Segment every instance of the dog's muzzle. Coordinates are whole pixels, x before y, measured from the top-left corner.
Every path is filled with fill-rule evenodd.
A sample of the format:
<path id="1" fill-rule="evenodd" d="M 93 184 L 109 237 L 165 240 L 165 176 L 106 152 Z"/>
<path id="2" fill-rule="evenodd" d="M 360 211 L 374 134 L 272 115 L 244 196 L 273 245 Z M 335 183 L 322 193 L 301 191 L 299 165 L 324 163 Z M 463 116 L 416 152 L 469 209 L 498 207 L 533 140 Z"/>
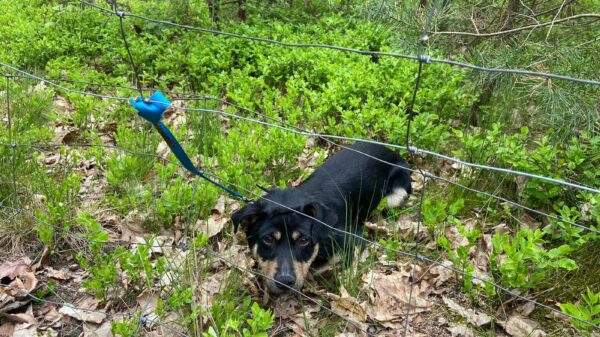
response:
<path id="1" fill-rule="evenodd" d="M 290 289 L 295 287 L 296 283 L 296 278 L 294 274 L 293 262 L 287 259 L 283 259 L 285 260 L 280 262 L 278 270 L 274 276 L 275 284 L 279 291 L 289 291 Z"/>

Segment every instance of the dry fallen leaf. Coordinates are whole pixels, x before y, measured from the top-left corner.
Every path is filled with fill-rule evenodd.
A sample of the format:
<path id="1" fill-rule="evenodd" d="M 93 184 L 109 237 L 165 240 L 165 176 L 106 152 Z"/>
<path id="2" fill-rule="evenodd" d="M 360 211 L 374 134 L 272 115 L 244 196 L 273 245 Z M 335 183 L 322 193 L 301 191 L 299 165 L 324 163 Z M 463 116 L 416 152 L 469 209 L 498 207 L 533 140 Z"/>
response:
<path id="1" fill-rule="evenodd" d="M 53 326 L 62 319 L 63 315 L 59 313 L 55 305 L 51 305 L 42 309 L 41 314 L 43 315 L 43 319 L 45 323 L 49 326 Z"/>
<path id="2" fill-rule="evenodd" d="M 30 261 L 25 258 L 0 264 L 0 277 L 5 288 L 0 294 L 0 309 L 9 303 L 14 301 L 15 298 L 23 297 L 30 293 L 37 285 L 38 281 L 30 266 Z"/>
<path id="3" fill-rule="evenodd" d="M 301 312 L 302 307 L 294 294 L 281 294 L 273 304 L 273 313 L 275 317 L 281 319 L 286 320 L 297 315 L 297 314 Z"/>
<path id="4" fill-rule="evenodd" d="M 203 310 L 209 310 L 212 305 L 214 296 L 220 292 L 225 283 L 225 281 L 229 275 L 229 271 L 224 271 L 224 272 L 213 274 L 203 279 L 199 286 L 199 294 L 200 298 L 196 299 L 196 303 L 198 303 Z"/>
<path id="5" fill-rule="evenodd" d="M 157 319 L 158 315 L 156 314 L 156 310 L 159 297 L 157 293 L 151 290 L 145 289 L 137 298 L 137 302 L 139 306 L 142 310 L 142 315 L 147 318 L 153 320 Z"/>
<path id="6" fill-rule="evenodd" d="M 69 144 L 73 143 L 77 140 L 81 133 L 79 129 L 75 127 L 69 126 L 58 126 L 55 131 L 55 136 L 53 139 L 53 144 Z"/>
<path id="7" fill-rule="evenodd" d="M 478 327 L 491 323 L 491 317 L 486 314 L 481 312 L 477 312 L 474 310 L 465 308 L 453 300 L 443 295 L 442 300 L 450 309 L 466 319 L 469 323 Z"/>
<path id="8" fill-rule="evenodd" d="M 403 215 L 398 218 L 397 223 L 397 227 L 398 231 L 403 238 L 413 240 L 418 228 L 418 232 L 419 230 L 417 237 L 419 241 L 430 237 L 429 231 L 425 225 L 421 223 L 420 225 L 418 221 L 413 221 L 410 216 Z"/>
<path id="9" fill-rule="evenodd" d="M 520 313 L 520 314 L 526 317 L 530 315 L 535 309 L 536 307 L 534 303 L 532 302 L 528 302 L 515 309 Z"/>
<path id="10" fill-rule="evenodd" d="M 224 227 L 225 223 L 227 223 L 227 218 L 220 215 L 210 215 L 207 220 L 198 220 L 194 226 L 194 230 L 202 232 L 210 238 L 220 233 Z"/>
<path id="11" fill-rule="evenodd" d="M 50 278 L 51 278 L 59 280 L 64 280 L 62 281 L 69 280 L 71 277 L 70 273 L 67 269 L 63 268 L 59 269 L 61 270 L 57 270 L 51 267 L 47 267 L 46 270 L 46 275 Z"/>
<path id="12" fill-rule="evenodd" d="M 532 320 L 524 317 L 517 313 L 513 313 L 506 321 L 498 321 L 497 323 L 504 328 L 507 333 L 514 337 L 540 337 L 547 336 L 547 333 L 541 330 L 539 323 Z"/>
<path id="13" fill-rule="evenodd" d="M 27 337 L 37 337 L 37 322 L 33 314 L 33 309 L 30 304 L 25 313 L 15 314 L 0 313 L 0 321 L 4 322 L 0 326 L 0 336 Z"/>
<path id="14" fill-rule="evenodd" d="M 65 305 L 59 309 L 59 313 L 69 316 L 77 320 L 85 322 L 89 322 L 99 324 L 106 318 L 106 314 L 96 309 L 98 308 L 99 301 L 92 296 L 86 295 L 76 301 L 74 305 Z"/>
<path id="15" fill-rule="evenodd" d="M 168 155 L 170 153 L 170 149 L 166 142 L 162 141 L 157 145 L 156 154 L 158 158 L 166 159 Z"/>
<path id="16" fill-rule="evenodd" d="M 288 323 L 288 327 L 295 333 L 301 336 L 317 336 L 319 335 L 317 319 L 313 318 L 313 314 L 319 312 L 320 308 L 315 305 L 313 306 L 305 302 L 304 305 L 304 311 L 296 314 Z"/>
<path id="17" fill-rule="evenodd" d="M 364 227 L 370 231 L 384 236 L 388 234 L 389 230 L 385 223 L 380 223 L 379 221 L 374 223 L 372 222 L 365 222 Z"/>
<path id="18" fill-rule="evenodd" d="M 423 283 L 412 285 L 412 295 L 410 295 L 411 289 L 411 285 L 409 281 L 409 273 L 403 272 L 393 272 L 388 275 L 384 273 L 374 272 L 366 275 L 362 280 L 369 282 L 374 291 L 373 296 L 367 308 L 367 313 L 370 318 L 384 326 L 397 327 L 397 321 L 404 318 L 409 308 L 411 314 L 419 313 L 429 310 L 433 303 L 428 300 L 425 294 L 428 290 L 428 285 Z M 409 296 L 412 296 L 410 304 L 409 303 Z"/>
<path id="19" fill-rule="evenodd" d="M 453 263 L 447 260 L 440 263 L 442 264 L 431 267 L 429 271 L 432 275 L 436 275 L 431 279 L 432 284 L 436 285 L 436 289 L 434 292 L 438 293 L 446 289 L 439 289 L 440 286 L 450 279 L 451 279 L 454 274 L 451 269 Z"/>
<path id="20" fill-rule="evenodd" d="M 367 313 L 365 309 L 354 297 L 350 296 L 343 286 L 340 289 L 341 296 L 339 296 L 332 294 L 333 299 L 331 302 L 331 309 L 337 313 L 361 325 L 361 327 L 366 328 L 365 323 L 367 317 Z"/>
<path id="21" fill-rule="evenodd" d="M 112 326 L 111 322 L 107 321 L 99 325 L 95 324 L 84 324 L 83 329 L 83 337 L 113 337 L 112 330 Z"/>
<path id="22" fill-rule="evenodd" d="M 453 337 L 473 337 L 475 336 L 471 327 L 461 324 L 458 325 L 450 327 L 447 328 Z"/>
<path id="23" fill-rule="evenodd" d="M 211 210 L 211 213 L 217 215 L 224 215 L 225 213 L 226 203 L 226 199 L 225 195 L 221 195 L 218 199 L 215 205 Z"/>

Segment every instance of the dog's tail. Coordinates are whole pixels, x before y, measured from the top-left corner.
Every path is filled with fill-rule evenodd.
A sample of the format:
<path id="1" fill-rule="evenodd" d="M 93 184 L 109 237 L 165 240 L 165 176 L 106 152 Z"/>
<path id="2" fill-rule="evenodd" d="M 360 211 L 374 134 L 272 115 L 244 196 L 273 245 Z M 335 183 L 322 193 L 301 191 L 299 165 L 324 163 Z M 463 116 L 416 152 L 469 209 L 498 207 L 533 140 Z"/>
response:
<path id="1" fill-rule="evenodd" d="M 388 190 L 386 195 L 387 199 L 387 208 L 394 208 L 400 206 L 408 197 L 412 193 L 411 178 L 411 173 L 409 165 L 402 159 L 398 164 L 403 167 L 394 167 L 390 173 L 388 181 Z"/>

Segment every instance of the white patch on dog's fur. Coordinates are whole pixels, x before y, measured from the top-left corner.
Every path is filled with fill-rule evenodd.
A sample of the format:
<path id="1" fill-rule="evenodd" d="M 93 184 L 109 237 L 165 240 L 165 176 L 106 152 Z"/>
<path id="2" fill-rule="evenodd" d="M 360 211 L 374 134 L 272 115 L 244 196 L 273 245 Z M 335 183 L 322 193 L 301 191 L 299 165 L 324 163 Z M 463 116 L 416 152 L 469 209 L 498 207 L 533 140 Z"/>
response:
<path id="1" fill-rule="evenodd" d="M 394 208 L 399 206 L 407 199 L 408 195 L 407 191 L 404 188 L 400 187 L 395 189 L 394 190 L 391 194 L 387 195 L 387 207 L 390 208 Z"/>

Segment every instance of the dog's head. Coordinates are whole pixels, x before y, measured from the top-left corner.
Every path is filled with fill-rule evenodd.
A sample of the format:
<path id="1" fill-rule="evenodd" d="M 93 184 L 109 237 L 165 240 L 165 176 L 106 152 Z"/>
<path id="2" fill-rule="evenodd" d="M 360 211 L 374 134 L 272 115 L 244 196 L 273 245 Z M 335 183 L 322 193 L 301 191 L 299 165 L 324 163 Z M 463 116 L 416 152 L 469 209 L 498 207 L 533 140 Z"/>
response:
<path id="1" fill-rule="evenodd" d="M 283 201 L 278 205 L 271 201 L 282 200 L 277 198 L 270 199 L 268 194 L 267 200 L 262 198 L 258 201 L 247 205 L 233 214 L 232 218 L 235 231 L 240 226 L 244 228 L 250 249 L 259 266 L 260 272 L 267 277 L 265 279 L 269 293 L 278 293 L 286 291 L 292 288 L 299 289 L 303 286 L 305 278 L 311 265 L 319 254 L 320 244 L 327 240 L 330 230 L 322 223 L 333 224 L 337 221 L 337 216 L 327 208 L 327 206 L 317 202 L 300 203 L 290 207 L 281 205 L 292 205 Z"/>

